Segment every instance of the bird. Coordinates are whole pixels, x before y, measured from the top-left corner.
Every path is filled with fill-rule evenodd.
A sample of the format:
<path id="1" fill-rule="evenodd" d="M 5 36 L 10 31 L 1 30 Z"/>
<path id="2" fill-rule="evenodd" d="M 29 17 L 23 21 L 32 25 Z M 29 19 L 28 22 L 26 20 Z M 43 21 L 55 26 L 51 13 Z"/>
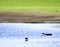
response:
<path id="1" fill-rule="evenodd" d="M 25 41 L 28 41 L 28 38 L 25 38 Z"/>
<path id="2" fill-rule="evenodd" d="M 48 36 L 52 36 L 52 34 L 50 33 L 42 33 L 43 35 Z"/>

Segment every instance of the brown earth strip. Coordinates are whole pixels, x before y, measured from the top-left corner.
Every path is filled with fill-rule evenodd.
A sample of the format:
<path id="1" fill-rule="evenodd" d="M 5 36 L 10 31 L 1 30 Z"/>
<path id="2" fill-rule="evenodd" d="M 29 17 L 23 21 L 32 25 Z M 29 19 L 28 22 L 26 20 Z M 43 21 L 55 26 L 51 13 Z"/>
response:
<path id="1" fill-rule="evenodd" d="M 36 12 L 24 11 L 0 11 L 0 22 L 34 22 L 47 21 L 53 20 L 53 21 L 57 20 L 56 21 L 60 20 L 60 14 L 58 13 L 50 13 L 40 12 Z"/>

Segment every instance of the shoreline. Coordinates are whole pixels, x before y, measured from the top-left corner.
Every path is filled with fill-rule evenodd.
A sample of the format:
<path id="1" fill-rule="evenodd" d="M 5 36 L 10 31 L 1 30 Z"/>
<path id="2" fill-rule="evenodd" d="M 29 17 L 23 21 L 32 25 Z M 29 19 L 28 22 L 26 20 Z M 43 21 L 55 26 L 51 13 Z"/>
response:
<path id="1" fill-rule="evenodd" d="M 59 21 L 60 19 L 60 13 L 53 13 L 43 12 L 39 12 L 27 11 L 0 11 L 0 21 L 2 22 L 6 21 L 4 22 L 34 22 L 47 21 Z"/>

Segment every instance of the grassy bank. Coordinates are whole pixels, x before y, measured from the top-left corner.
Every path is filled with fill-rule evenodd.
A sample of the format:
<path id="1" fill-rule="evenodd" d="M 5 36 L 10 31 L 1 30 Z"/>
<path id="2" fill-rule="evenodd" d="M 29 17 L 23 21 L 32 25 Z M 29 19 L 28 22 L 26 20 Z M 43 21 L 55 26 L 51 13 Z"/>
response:
<path id="1" fill-rule="evenodd" d="M 0 0 L 0 11 L 4 10 L 2 11 L 7 10 L 20 11 L 39 11 L 52 12 L 58 12 L 59 14 L 60 10 L 60 0 Z"/>

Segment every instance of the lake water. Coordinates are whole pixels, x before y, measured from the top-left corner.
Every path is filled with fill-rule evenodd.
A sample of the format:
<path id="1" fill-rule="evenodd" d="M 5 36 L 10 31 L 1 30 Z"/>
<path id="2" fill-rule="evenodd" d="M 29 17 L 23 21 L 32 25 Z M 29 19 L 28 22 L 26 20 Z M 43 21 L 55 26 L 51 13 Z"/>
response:
<path id="1" fill-rule="evenodd" d="M 42 23 L 44 24 L 40 23 L 36 24 L 38 23 L 34 24 L 26 23 L 0 23 L 0 46 L 3 47 L 60 47 L 60 24 L 53 24 L 49 23 L 51 24 L 47 23 Z M 47 35 L 41 34 L 43 33 L 48 34 L 46 33 L 51 34 L 53 34 L 49 36 Z M 28 41 L 25 41 L 25 38 L 28 38 Z"/>

